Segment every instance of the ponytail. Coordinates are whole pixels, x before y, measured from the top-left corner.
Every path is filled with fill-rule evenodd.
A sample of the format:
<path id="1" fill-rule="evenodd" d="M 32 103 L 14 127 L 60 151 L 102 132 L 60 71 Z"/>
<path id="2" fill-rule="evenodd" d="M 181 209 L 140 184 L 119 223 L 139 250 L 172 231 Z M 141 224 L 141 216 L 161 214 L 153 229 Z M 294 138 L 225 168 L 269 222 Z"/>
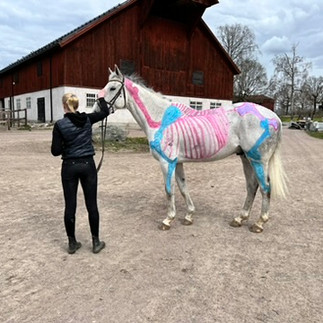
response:
<path id="1" fill-rule="evenodd" d="M 79 104 L 79 102 L 78 98 L 75 94 L 69 93 L 67 93 L 63 95 L 62 102 L 65 108 L 67 108 L 70 112 L 75 113 L 78 108 Z"/>

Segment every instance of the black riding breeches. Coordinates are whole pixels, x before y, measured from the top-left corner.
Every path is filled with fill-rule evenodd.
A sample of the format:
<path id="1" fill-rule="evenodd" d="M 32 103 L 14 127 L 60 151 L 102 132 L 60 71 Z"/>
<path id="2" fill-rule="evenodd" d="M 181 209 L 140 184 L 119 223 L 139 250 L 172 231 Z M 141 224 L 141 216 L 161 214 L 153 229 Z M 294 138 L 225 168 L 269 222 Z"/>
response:
<path id="1" fill-rule="evenodd" d="M 83 190 L 85 202 L 88 213 L 90 228 L 92 236 L 99 237 L 99 215 L 97 203 L 97 174 L 95 164 L 93 157 L 79 159 L 67 160 L 63 160 L 61 175 L 64 194 L 65 204 L 64 220 L 67 236 L 74 237 L 75 235 L 75 217 L 77 202 L 77 197 L 78 183 L 80 182 Z"/>

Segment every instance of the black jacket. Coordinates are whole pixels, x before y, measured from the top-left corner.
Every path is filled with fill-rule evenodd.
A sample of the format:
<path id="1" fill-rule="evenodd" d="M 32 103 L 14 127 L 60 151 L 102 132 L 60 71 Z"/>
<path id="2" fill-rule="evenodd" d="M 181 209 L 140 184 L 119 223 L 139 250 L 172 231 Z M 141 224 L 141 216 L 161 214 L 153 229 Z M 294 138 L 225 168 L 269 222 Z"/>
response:
<path id="1" fill-rule="evenodd" d="M 99 100 L 101 111 L 88 114 L 76 112 L 77 113 L 66 113 L 63 118 L 57 121 L 54 126 L 53 131 L 51 150 L 52 155 L 57 156 L 62 155 L 62 159 L 67 159 L 87 157 L 95 154 L 92 142 L 92 124 L 102 120 L 109 115 L 109 110 L 106 102 L 103 98 Z"/>

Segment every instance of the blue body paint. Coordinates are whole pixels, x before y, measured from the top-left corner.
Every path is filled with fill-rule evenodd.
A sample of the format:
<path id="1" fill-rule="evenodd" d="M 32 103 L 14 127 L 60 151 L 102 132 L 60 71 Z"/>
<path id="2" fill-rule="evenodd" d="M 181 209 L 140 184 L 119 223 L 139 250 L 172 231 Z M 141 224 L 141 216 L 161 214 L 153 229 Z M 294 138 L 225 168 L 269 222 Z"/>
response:
<path id="1" fill-rule="evenodd" d="M 263 190 L 267 193 L 270 192 L 270 187 L 266 182 L 266 178 L 265 176 L 263 164 L 261 160 L 261 154 L 259 150 L 259 149 L 261 145 L 270 135 L 269 127 L 269 123 L 267 119 L 265 119 L 260 122 L 261 127 L 264 129 L 264 132 L 253 147 L 246 154 L 250 161 L 254 169 L 259 180 Z"/>
<path id="2" fill-rule="evenodd" d="M 165 129 L 181 117 L 182 113 L 179 108 L 174 106 L 170 106 L 165 112 L 162 119 L 161 125 L 157 132 L 155 133 L 154 140 L 150 142 L 150 148 L 158 153 L 162 158 L 168 162 L 168 170 L 166 184 L 166 189 L 169 195 L 171 192 L 171 178 L 176 167 L 177 163 L 177 157 L 173 161 L 168 157 L 164 153 L 161 148 L 161 142 L 163 138 L 163 133 Z"/>

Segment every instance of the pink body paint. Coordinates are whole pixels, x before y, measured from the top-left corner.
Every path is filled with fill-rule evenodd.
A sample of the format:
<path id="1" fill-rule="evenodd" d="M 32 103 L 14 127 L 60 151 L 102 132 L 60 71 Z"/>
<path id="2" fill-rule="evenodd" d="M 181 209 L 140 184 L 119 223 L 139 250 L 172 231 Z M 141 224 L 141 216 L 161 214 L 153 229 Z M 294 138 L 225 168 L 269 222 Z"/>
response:
<path id="1" fill-rule="evenodd" d="M 180 149 L 183 149 L 185 157 L 192 160 L 199 159 L 206 159 L 214 157 L 218 151 L 224 147 L 227 144 L 229 128 L 229 123 L 224 109 L 197 111 L 185 106 L 181 104 L 172 104 L 178 107 L 184 115 L 165 129 L 161 143 L 165 154 L 171 159 L 177 158 Z"/>
<path id="2" fill-rule="evenodd" d="M 144 104 L 140 98 L 138 93 L 139 91 L 137 87 L 133 85 L 133 82 L 128 79 L 125 79 L 125 85 L 127 89 L 134 99 L 140 110 L 141 110 L 145 117 L 148 123 L 149 127 L 154 128 L 159 128 L 161 124 L 161 122 L 157 122 L 153 120 L 152 119 L 148 112 L 148 111 Z"/>
<path id="3" fill-rule="evenodd" d="M 176 107 L 182 112 L 182 116 L 164 130 L 161 145 L 162 149 L 167 157 L 173 160 L 178 156 L 180 149 L 184 149 L 184 154 L 187 159 L 207 159 L 215 156 L 217 152 L 227 144 L 229 128 L 229 124 L 225 110 L 221 108 L 210 110 L 197 111 L 181 103 L 172 103 L 171 105 Z M 131 80 L 125 78 L 125 85 L 137 105 L 144 115 L 150 128 L 156 129 L 161 127 L 161 122 L 157 122 L 152 119 L 145 105 L 140 98 L 138 89 Z"/>

